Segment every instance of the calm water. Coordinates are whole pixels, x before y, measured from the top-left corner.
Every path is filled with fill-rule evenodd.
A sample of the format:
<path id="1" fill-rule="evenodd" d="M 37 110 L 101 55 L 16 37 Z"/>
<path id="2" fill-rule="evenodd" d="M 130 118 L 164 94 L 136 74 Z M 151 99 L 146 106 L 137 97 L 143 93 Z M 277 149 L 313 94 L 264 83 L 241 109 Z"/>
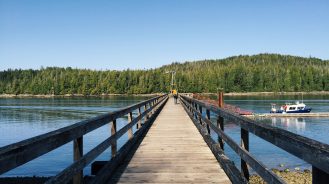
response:
<path id="1" fill-rule="evenodd" d="M 329 144 L 329 140 L 328 136 L 329 132 L 329 118 L 277 118 L 261 119 L 260 122 L 272 125 L 273 126 L 282 128 L 291 132 Z M 268 168 L 280 168 L 279 164 L 284 164 L 284 168 L 292 168 L 298 167 L 302 169 L 310 169 L 311 166 L 298 158 L 263 140 L 252 134 L 250 134 L 250 152 L 259 160 L 265 164 Z M 301 101 L 302 97 L 300 96 L 264 96 L 256 97 L 248 96 L 246 97 L 225 97 L 225 102 L 231 104 L 236 105 L 242 108 L 250 110 L 256 113 L 268 113 L 271 107 L 270 104 L 275 103 L 279 105 L 289 102 L 293 103 L 297 100 Z M 329 95 L 319 96 L 303 96 L 303 100 L 306 105 L 312 107 L 312 112 L 329 112 Z M 236 142 L 240 143 L 240 127 L 238 127 L 234 124 L 226 121 L 225 130 Z M 240 161 L 237 155 L 226 145 L 227 154 L 235 163 L 240 165 Z"/>
<path id="2" fill-rule="evenodd" d="M 47 99 L 39 98 L 34 98 L 0 99 L 0 147 L 38 135 L 70 125 L 83 120 L 133 104 L 148 98 L 145 97 L 108 97 L 106 98 L 51 98 Z M 54 175 L 72 163 L 73 157 L 72 151 L 73 143 L 67 143 L 67 144 L 26 164 L 6 173 L 1 176 L 19 176 L 30 175 L 47 176 Z M 104 140 L 110 135 L 109 126 L 103 126 L 91 132 L 84 137 L 84 153 L 86 153 Z M 111 154 L 108 148 L 104 153 L 99 156 L 96 160 L 108 160 Z M 120 128 L 127 123 L 127 118 L 125 117 L 117 120 L 117 128 Z M 125 134 L 118 142 L 118 147 L 121 147 L 127 138 Z M 90 165 L 83 171 L 88 175 L 90 172 Z"/>
<path id="3" fill-rule="evenodd" d="M 56 98 L 44 99 L 36 98 L 14 99 L 0 99 L 0 147 L 57 129 L 100 114 L 118 109 L 146 99 L 145 97 L 111 97 L 107 98 Z M 19 176 L 30 175 L 47 176 L 54 175 L 72 163 L 72 143 L 69 143 L 57 149 L 7 173 L 1 176 Z M 267 123 L 310 138 L 329 144 L 329 138 L 327 137 L 329 130 L 329 118 L 275 118 L 271 119 L 260 120 L 263 123 Z M 283 164 L 287 167 L 292 168 L 296 167 L 305 168 L 309 168 L 309 165 L 280 149 L 255 136 L 251 135 L 250 140 L 250 150 L 252 154 L 270 168 L 278 167 L 279 164 Z M 282 104 L 291 100 L 301 100 L 300 96 L 269 96 L 265 97 L 225 97 L 225 102 L 232 104 L 260 113 L 268 112 L 270 108 L 270 103 Z M 109 136 L 109 126 L 104 126 L 84 136 L 84 154 Z M 312 107 L 314 112 L 329 112 L 329 96 L 304 96 L 304 103 Z M 224 130 L 238 142 L 240 142 L 240 129 L 232 123 L 226 122 Z M 225 153 L 239 165 L 239 157 L 225 144 Z M 107 160 L 111 153 L 108 149 L 96 160 Z M 118 120 L 118 128 L 124 126 L 128 119 L 125 117 Z M 124 135 L 119 141 L 119 148 L 125 141 L 128 135 Z M 86 174 L 90 174 L 90 166 L 84 169 Z"/>

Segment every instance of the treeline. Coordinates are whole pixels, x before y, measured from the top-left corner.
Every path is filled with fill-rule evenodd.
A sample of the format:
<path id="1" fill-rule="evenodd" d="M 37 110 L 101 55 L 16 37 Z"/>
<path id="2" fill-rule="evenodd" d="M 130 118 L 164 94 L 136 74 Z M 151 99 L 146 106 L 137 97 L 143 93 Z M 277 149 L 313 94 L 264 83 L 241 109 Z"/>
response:
<path id="1" fill-rule="evenodd" d="M 72 94 L 94 95 L 107 94 L 139 94 L 161 92 L 168 92 L 171 76 L 165 72 L 176 70 L 176 83 L 180 92 L 216 92 L 218 88 L 224 88 L 226 92 L 233 92 L 272 91 L 276 92 L 283 91 L 329 91 L 329 62 L 315 58 L 306 58 L 293 56 L 273 54 L 261 54 L 252 56 L 239 56 L 216 60 L 209 60 L 193 62 L 175 63 L 155 69 L 143 70 L 105 71 L 99 71 L 83 69 L 49 67 L 38 70 L 8 70 L 0 72 L 0 94 L 53 94 L 57 95 Z"/>

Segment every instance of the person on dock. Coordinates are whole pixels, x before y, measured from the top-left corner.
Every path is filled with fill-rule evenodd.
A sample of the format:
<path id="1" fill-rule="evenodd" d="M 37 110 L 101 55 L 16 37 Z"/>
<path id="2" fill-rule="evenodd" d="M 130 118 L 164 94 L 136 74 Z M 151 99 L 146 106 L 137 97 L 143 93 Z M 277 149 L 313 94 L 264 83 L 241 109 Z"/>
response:
<path id="1" fill-rule="evenodd" d="M 175 90 L 172 90 L 172 92 L 174 99 L 174 103 L 177 104 L 178 94 L 177 90 L 173 89 Z"/>

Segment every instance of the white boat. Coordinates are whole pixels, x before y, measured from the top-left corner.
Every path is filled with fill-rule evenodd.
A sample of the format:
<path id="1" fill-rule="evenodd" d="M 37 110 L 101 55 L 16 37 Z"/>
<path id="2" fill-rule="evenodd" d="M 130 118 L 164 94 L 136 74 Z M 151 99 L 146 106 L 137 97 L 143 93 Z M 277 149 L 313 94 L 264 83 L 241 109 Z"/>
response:
<path id="1" fill-rule="evenodd" d="M 278 109 L 276 108 L 276 104 L 271 104 L 272 107 L 270 113 L 310 113 L 312 109 L 312 108 L 307 107 L 304 103 L 300 103 L 297 100 L 295 104 L 286 103 L 286 104 L 281 106 L 280 109 Z"/>

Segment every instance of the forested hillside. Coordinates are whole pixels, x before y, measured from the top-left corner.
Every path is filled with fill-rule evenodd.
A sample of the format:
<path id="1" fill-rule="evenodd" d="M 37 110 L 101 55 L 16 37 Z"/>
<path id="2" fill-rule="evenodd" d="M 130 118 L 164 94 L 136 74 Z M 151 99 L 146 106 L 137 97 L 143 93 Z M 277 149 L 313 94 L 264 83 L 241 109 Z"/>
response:
<path id="1" fill-rule="evenodd" d="M 70 94 L 97 95 L 101 94 L 126 93 L 135 94 L 144 93 L 165 92 L 169 91 L 170 75 L 165 72 L 173 69 L 177 72 L 176 77 L 176 81 L 180 92 L 216 92 L 217 88 L 224 88 L 226 92 L 277 91 L 329 91 L 329 62 L 314 58 L 305 58 L 293 56 L 270 54 L 260 54 L 252 56 L 239 56 L 216 60 L 210 60 L 180 63 L 175 63 L 155 69 L 145 70 L 99 71 L 80 69 L 49 67 L 38 70 L 8 70 L 0 72 L 0 94 L 53 94 L 57 95 Z"/>

